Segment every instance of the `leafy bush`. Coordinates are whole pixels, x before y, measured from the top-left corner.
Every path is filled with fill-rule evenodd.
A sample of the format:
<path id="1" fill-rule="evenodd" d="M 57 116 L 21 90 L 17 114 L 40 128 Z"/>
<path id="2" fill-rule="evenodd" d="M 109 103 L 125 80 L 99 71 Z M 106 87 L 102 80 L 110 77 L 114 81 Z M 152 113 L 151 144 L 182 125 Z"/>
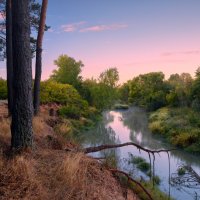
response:
<path id="1" fill-rule="evenodd" d="M 132 156 L 131 162 L 135 164 L 139 164 L 140 163 L 145 162 L 145 159 L 141 157 L 137 156 Z"/>
<path id="2" fill-rule="evenodd" d="M 163 132 L 163 128 L 161 124 L 161 121 L 153 121 L 155 122 L 151 122 L 149 125 L 149 129 L 150 129 L 152 133 L 158 134 L 162 134 Z"/>
<path id="3" fill-rule="evenodd" d="M 137 166 L 137 168 L 141 170 L 143 172 L 148 172 L 150 169 L 150 164 L 145 161 L 146 162 L 140 162 Z"/>
<path id="4" fill-rule="evenodd" d="M 5 79 L 4 81 L 1 77 L 0 79 L 0 99 L 2 100 L 7 99 L 7 83 Z"/>
<path id="5" fill-rule="evenodd" d="M 176 146 L 177 146 L 191 152 L 200 152 L 200 139 L 200 133 L 199 129 L 200 125 L 200 113 L 199 113 L 195 111 L 190 108 L 162 108 L 150 114 L 149 119 L 149 127 L 152 132 L 155 133 L 164 135 L 169 141 L 170 142 Z"/>
<path id="6" fill-rule="evenodd" d="M 146 162 L 147 161 L 143 158 L 141 157 L 133 156 L 131 153 L 131 159 L 130 163 L 131 163 L 135 164 L 137 168 L 141 170 L 143 172 L 147 173 L 150 169 L 150 164 Z"/>
<path id="7" fill-rule="evenodd" d="M 185 175 L 186 171 L 185 168 L 181 167 L 178 169 L 178 175 L 181 176 Z"/>
<path id="8" fill-rule="evenodd" d="M 44 103 L 54 102 L 66 105 L 67 104 L 71 104 L 73 103 L 78 105 L 78 104 L 82 103 L 83 100 L 77 91 L 73 86 L 66 84 L 62 84 L 52 81 L 43 81 L 45 82 L 41 82 L 41 91 L 40 95 L 41 99 L 41 102 Z"/>
<path id="9" fill-rule="evenodd" d="M 153 177 L 153 180 L 156 185 L 160 185 L 161 180 L 159 176 L 158 177 L 157 175 Z"/>
<path id="10" fill-rule="evenodd" d="M 77 107 L 73 105 L 74 106 L 64 106 L 59 110 L 59 114 L 64 117 L 68 117 L 74 119 L 79 119 L 81 116 L 81 110 Z"/>

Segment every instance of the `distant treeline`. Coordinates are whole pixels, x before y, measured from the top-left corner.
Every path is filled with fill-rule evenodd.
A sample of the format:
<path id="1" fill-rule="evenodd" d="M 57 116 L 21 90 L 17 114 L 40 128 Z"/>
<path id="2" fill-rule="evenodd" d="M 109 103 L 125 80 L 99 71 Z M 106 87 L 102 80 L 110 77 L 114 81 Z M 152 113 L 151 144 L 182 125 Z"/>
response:
<path id="1" fill-rule="evenodd" d="M 168 80 L 165 80 L 165 75 L 161 72 L 154 72 L 142 75 L 136 77 L 124 84 L 119 88 L 119 96 L 122 101 L 143 107 L 149 111 L 153 111 L 165 106 L 180 107 L 191 107 L 195 110 L 200 111 L 200 69 L 197 69 L 195 79 L 189 73 L 175 74 L 171 75 Z"/>

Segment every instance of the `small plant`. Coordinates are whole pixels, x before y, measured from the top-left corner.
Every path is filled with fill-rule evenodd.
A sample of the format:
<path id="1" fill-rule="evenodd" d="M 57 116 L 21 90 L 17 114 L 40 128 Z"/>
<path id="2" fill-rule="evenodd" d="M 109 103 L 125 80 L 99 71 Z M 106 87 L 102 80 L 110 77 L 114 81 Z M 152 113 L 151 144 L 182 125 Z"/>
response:
<path id="1" fill-rule="evenodd" d="M 142 162 L 145 162 L 145 159 L 141 157 L 137 156 L 139 157 L 133 156 L 132 155 L 132 159 L 131 162 L 135 164 L 138 164 Z"/>
<path id="2" fill-rule="evenodd" d="M 159 176 L 157 175 L 153 177 L 153 180 L 156 185 L 160 185 L 161 180 Z"/>
<path id="3" fill-rule="evenodd" d="M 141 170 L 143 172 L 148 172 L 150 169 L 150 164 L 145 161 L 146 162 L 142 162 L 137 165 L 137 168 Z"/>
<path id="4" fill-rule="evenodd" d="M 185 175 L 186 171 L 183 167 L 180 167 L 178 170 L 178 175 L 181 176 Z"/>
<path id="5" fill-rule="evenodd" d="M 132 157 L 130 163 L 131 163 L 135 164 L 137 168 L 141 170 L 142 172 L 147 173 L 150 169 L 150 164 L 148 162 L 147 163 L 145 159 L 141 157 L 131 156 Z"/>

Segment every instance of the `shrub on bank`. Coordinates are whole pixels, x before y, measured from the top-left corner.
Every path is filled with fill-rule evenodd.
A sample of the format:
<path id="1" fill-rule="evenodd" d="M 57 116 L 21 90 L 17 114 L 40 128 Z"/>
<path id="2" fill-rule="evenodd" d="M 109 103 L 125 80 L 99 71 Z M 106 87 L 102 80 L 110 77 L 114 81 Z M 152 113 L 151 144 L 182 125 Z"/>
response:
<path id="1" fill-rule="evenodd" d="M 0 100 L 4 100 L 7 99 L 7 84 L 6 80 L 5 80 L 1 78 L 0 79 Z"/>
<path id="2" fill-rule="evenodd" d="M 200 113 L 197 112 L 191 109 L 192 108 L 162 108 L 150 114 L 149 119 L 149 127 L 152 132 L 152 133 L 164 135 L 168 140 L 170 142 L 174 145 L 178 147 L 183 148 L 188 151 L 200 153 L 200 129 L 199 131 L 200 123 Z"/>

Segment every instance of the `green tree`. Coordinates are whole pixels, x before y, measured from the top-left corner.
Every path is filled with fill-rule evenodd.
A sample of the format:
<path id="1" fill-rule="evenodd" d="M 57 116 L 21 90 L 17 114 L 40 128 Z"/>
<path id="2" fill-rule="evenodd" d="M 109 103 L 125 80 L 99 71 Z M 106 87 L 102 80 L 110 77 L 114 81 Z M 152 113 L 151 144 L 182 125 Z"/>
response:
<path id="1" fill-rule="evenodd" d="M 191 88 L 193 80 L 190 74 L 188 73 L 182 73 L 181 75 L 177 74 L 172 74 L 170 77 L 167 82 L 168 83 L 170 88 L 170 92 L 167 96 L 168 105 L 169 104 L 173 106 L 189 106 L 190 102 L 190 96 Z"/>
<path id="2" fill-rule="evenodd" d="M 135 78 L 131 81 L 129 83 L 129 91 L 130 89 L 129 96 L 129 102 L 134 104 L 137 105 L 144 107 L 149 110 L 155 110 L 161 107 L 166 105 L 166 95 L 168 91 L 167 85 L 165 83 L 164 78 L 164 74 L 161 72 L 153 72 L 147 74 L 141 75 Z"/>
<path id="3" fill-rule="evenodd" d="M 128 81 L 128 82 L 123 84 L 123 85 L 118 88 L 118 92 L 119 98 L 120 100 L 126 103 L 128 103 L 129 94 L 130 90 L 129 87 L 129 83 L 131 81 Z"/>
<path id="4" fill-rule="evenodd" d="M 196 69 L 195 80 L 193 82 L 191 89 L 191 94 L 192 106 L 194 110 L 199 111 L 200 111 L 200 67 L 198 67 L 197 71 Z"/>
<path id="5" fill-rule="evenodd" d="M 84 97 L 89 103 L 91 105 L 96 107 L 97 109 L 102 110 L 109 108 L 112 106 L 117 97 L 117 90 L 116 85 L 117 87 L 117 82 L 119 79 L 118 72 L 116 68 L 112 68 L 110 69 L 109 69 L 100 74 L 98 80 L 91 78 L 93 79 L 88 79 L 82 82 L 81 87 L 82 85 L 81 93 Z"/>
<path id="6" fill-rule="evenodd" d="M 99 78 L 99 82 L 104 84 L 112 88 L 115 88 L 116 87 L 119 80 L 119 73 L 117 69 L 118 68 L 110 68 L 100 74 Z"/>
<path id="7" fill-rule="evenodd" d="M 82 78 L 80 75 L 81 71 L 81 68 L 84 66 L 82 62 L 81 61 L 77 61 L 73 58 L 70 57 L 66 55 L 60 55 L 58 59 L 54 61 L 55 65 L 59 68 L 55 70 L 54 69 L 53 73 L 50 78 L 60 83 L 73 85 L 76 89 L 79 86 Z"/>

